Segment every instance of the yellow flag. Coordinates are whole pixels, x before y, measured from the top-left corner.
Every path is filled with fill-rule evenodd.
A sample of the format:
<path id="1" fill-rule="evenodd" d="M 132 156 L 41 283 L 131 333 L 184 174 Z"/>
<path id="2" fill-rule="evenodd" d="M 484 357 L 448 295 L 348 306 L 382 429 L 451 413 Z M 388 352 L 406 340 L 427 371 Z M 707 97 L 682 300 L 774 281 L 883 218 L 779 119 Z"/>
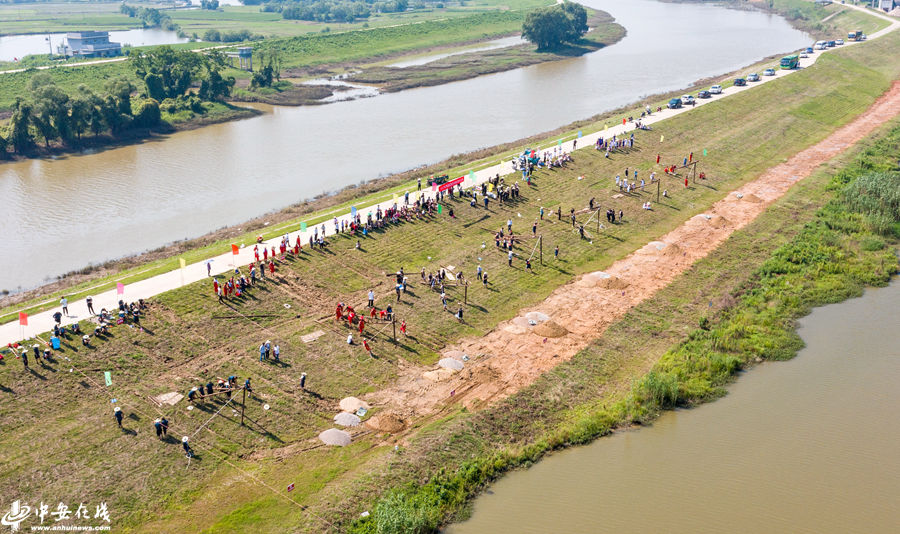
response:
<path id="1" fill-rule="evenodd" d="M 179 258 L 179 263 L 181 268 L 185 268 L 186 264 L 184 258 Z"/>
<path id="2" fill-rule="evenodd" d="M 608 131 L 608 125 L 604 124 L 604 132 Z"/>
<path id="3" fill-rule="evenodd" d="M 660 143 L 662 143 L 664 140 L 664 135 L 661 135 L 660 139 Z"/>
<path id="4" fill-rule="evenodd" d="M 492 192 L 494 188 L 493 184 L 489 183 L 488 186 L 488 191 L 491 192 Z"/>

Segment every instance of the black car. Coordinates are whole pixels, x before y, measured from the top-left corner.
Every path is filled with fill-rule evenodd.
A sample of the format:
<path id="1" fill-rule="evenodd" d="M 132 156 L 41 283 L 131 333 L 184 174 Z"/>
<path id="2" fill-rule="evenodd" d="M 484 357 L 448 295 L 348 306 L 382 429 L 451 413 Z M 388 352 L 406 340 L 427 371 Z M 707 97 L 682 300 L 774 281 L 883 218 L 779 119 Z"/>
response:
<path id="1" fill-rule="evenodd" d="M 734 80 L 734 86 L 745 86 L 747 82 L 746 81 L 744 78 L 738 78 Z"/>
<path id="2" fill-rule="evenodd" d="M 707 90 L 702 90 L 698 92 L 697 97 L 705 99 L 706 98 L 711 98 L 711 93 Z"/>
<path id="3" fill-rule="evenodd" d="M 445 174 L 446 175 L 433 176 L 435 177 L 427 179 L 427 183 L 430 187 L 433 183 L 434 184 L 440 185 L 445 183 L 449 180 L 449 176 Z"/>

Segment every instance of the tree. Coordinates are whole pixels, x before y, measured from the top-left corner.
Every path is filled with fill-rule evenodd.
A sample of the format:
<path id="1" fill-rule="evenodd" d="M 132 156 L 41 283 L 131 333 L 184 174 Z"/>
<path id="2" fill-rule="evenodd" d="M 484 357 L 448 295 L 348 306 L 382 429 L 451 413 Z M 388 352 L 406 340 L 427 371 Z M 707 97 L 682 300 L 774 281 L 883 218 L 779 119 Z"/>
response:
<path id="1" fill-rule="evenodd" d="M 186 92 L 193 82 L 197 80 L 201 72 L 206 68 L 208 60 L 203 54 L 182 50 L 175 50 L 168 46 L 163 46 L 135 57 L 133 61 L 136 74 L 147 83 L 147 75 L 152 74 L 160 76 L 162 83 L 163 96 L 158 94 L 152 97 L 159 100 L 166 98 L 176 98 Z"/>
<path id="2" fill-rule="evenodd" d="M 128 117 L 132 115 L 131 102 L 131 95 L 135 90 L 134 86 L 126 77 L 120 77 L 106 83 L 105 88 L 108 94 L 107 101 L 111 98 L 114 100 L 117 112 Z"/>
<path id="3" fill-rule="evenodd" d="M 522 34 L 525 39 L 537 45 L 539 50 L 547 50 L 567 42 L 575 42 L 588 31 L 586 11 L 581 5 L 568 2 L 530 11 L 523 25 Z"/>
<path id="4" fill-rule="evenodd" d="M 33 146 L 34 142 L 29 130 L 29 126 L 31 123 L 32 110 L 31 105 L 20 98 L 17 98 L 13 108 L 13 112 L 8 123 L 8 133 L 7 140 L 12 146 L 15 152 L 21 154 L 26 152 Z"/>
<path id="5" fill-rule="evenodd" d="M 234 77 L 223 78 L 217 69 L 212 69 L 206 79 L 201 82 L 201 86 L 198 94 L 202 99 L 209 100 L 221 100 L 230 95 L 231 89 L 235 83 Z"/>
<path id="6" fill-rule="evenodd" d="M 161 115 L 159 103 L 155 100 L 150 98 L 142 101 L 138 104 L 134 120 L 135 125 L 139 127 L 150 128 L 158 125 L 161 120 Z"/>

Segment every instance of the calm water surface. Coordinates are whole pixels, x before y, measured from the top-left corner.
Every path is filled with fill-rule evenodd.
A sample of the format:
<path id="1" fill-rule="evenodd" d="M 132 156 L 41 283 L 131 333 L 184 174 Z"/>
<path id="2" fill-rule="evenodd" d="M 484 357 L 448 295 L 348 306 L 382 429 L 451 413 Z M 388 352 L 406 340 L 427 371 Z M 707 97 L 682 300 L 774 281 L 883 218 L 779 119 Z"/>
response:
<path id="1" fill-rule="evenodd" d="M 511 473 L 476 501 L 471 520 L 446 529 L 447 534 L 655 532 L 692 533 L 887 533 L 900 531 L 900 415 L 900 280 L 887 288 L 870 290 L 861 298 L 817 309 L 802 321 L 799 332 L 807 345 L 793 361 L 762 364 L 739 378 L 724 398 L 695 409 L 667 413 L 650 427 L 616 434 L 587 446 L 555 454 L 526 471 Z"/>
<path id="2" fill-rule="evenodd" d="M 0 61 L 12 61 L 16 58 L 20 59 L 24 56 L 36 54 L 49 54 L 51 50 L 47 40 L 48 36 L 52 45 L 53 53 L 56 54 L 57 46 L 62 44 L 65 40 L 65 33 L 59 33 L 47 34 L 38 34 L 4 36 L 0 37 Z M 179 38 L 175 31 L 168 31 L 156 28 L 136 29 L 120 31 L 110 31 L 110 41 L 133 46 L 144 46 L 170 44 L 187 42 L 188 38 Z"/>
<path id="3" fill-rule="evenodd" d="M 534 134 L 629 103 L 644 95 L 683 87 L 698 79 L 735 69 L 769 55 L 795 49 L 811 42 L 808 36 L 791 28 L 783 19 L 758 12 L 730 10 L 712 5 L 662 3 L 649 0 L 587 0 L 585 4 L 610 12 L 628 31 L 627 37 L 617 44 L 585 56 L 447 84 L 323 106 L 273 109 L 264 116 L 173 135 L 167 138 L 98 153 L 0 165 L 0 197 L 6 201 L 0 213 L 0 243 L 9 254 L 0 255 L 0 289 L 33 286 L 50 277 L 97 262 L 134 253 L 242 221 L 327 191 L 443 159 L 447 156 Z"/>

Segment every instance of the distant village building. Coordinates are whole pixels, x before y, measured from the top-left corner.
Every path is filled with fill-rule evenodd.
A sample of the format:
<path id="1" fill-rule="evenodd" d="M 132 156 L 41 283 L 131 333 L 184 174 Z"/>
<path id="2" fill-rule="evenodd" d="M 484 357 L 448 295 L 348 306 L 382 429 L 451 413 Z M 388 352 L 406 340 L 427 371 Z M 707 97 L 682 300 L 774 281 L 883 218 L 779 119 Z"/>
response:
<path id="1" fill-rule="evenodd" d="M 108 57 L 121 55 L 122 51 L 121 43 L 109 42 L 109 32 L 105 31 L 83 31 L 81 32 L 71 32 L 67 33 L 66 38 L 67 43 L 59 48 L 59 52 L 67 57 Z"/>
<path id="2" fill-rule="evenodd" d="M 872 8 L 880 9 L 886 12 L 892 10 L 895 6 L 900 5 L 900 1 L 892 0 L 872 0 Z"/>

